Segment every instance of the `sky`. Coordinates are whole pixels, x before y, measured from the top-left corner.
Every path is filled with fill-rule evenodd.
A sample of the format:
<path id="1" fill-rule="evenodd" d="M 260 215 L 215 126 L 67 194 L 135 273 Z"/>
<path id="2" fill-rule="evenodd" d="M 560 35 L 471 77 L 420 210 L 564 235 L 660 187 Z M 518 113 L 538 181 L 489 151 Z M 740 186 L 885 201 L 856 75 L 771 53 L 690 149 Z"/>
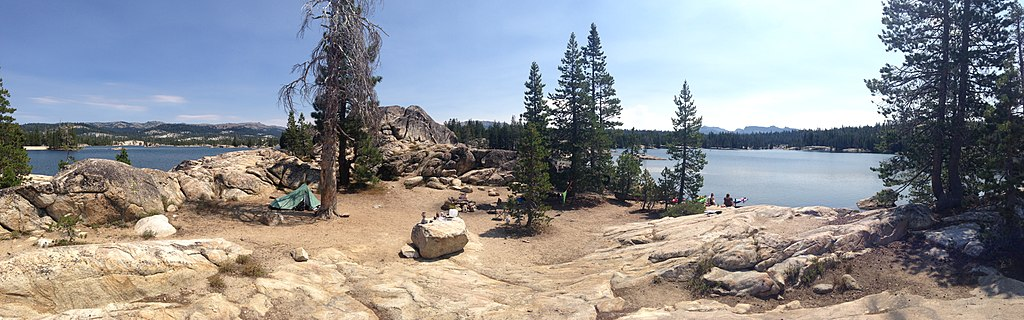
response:
<path id="1" fill-rule="evenodd" d="M 523 95 L 531 61 L 540 64 L 546 93 L 557 88 L 558 69 L 571 32 L 584 44 L 591 22 L 597 26 L 622 108 L 623 128 L 670 130 L 674 109 L 673 98 L 687 81 L 705 125 L 733 129 L 755 125 L 814 129 L 873 124 L 883 120 L 862 80 L 876 77 L 884 63 L 899 63 L 899 55 L 887 52 L 876 36 L 881 30 L 881 1 L 818 0 L 620 1 L 544 1 L 404 0 L 379 2 L 370 18 L 385 31 L 378 74 L 384 78 L 377 88 L 381 105 L 421 105 L 438 123 L 451 118 L 507 121 L 523 111 Z M 0 0 L 0 74 L 19 122 L 160 121 L 194 123 L 254 122 L 284 125 L 287 114 L 277 100 L 280 87 L 295 78 L 291 66 L 307 58 L 320 32 L 314 29 L 299 39 L 303 0 L 74 1 L 70 0 L 34 1 Z"/>

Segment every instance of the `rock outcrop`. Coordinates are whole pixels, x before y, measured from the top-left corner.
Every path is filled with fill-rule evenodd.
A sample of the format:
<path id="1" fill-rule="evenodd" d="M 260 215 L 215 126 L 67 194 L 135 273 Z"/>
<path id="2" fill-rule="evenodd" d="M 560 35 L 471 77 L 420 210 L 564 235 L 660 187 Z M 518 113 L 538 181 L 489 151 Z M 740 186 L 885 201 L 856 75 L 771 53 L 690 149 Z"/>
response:
<path id="1" fill-rule="evenodd" d="M 21 233 L 38 233 L 43 231 L 54 221 L 50 217 L 46 215 L 45 211 L 35 207 L 32 203 L 20 195 L 15 193 L 13 189 L 0 190 L 0 233 L 5 233 L 13 231 Z"/>
<path id="2" fill-rule="evenodd" d="M 383 117 L 381 127 L 381 132 L 387 141 L 403 141 L 417 143 L 440 144 L 454 144 L 458 141 L 453 132 L 443 125 L 436 122 L 421 108 L 415 105 L 404 107 L 395 105 L 391 106 L 382 107 Z"/>
<path id="3" fill-rule="evenodd" d="M 72 309 L 101 308 L 108 304 L 130 302 L 206 285 L 206 277 L 217 273 L 217 265 L 205 256 L 210 252 L 218 252 L 231 259 L 248 251 L 222 239 L 186 240 L 68 246 L 23 252 L 0 261 L 0 317 L 26 317 L 38 313 L 57 313 Z"/>
<path id="4" fill-rule="evenodd" d="M 305 183 L 315 187 L 319 179 L 319 169 L 277 150 L 259 149 L 225 153 L 220 155 L 185 161 L 170 172 L 134 167 L 115 161 L 99 159 L 87 159 L 79 161 L 59 173 L 50 182 L 34 182 L 0 192 L 0 224 L 4 229 L 32 232 L 65 215 L 78 215 L 87 224 L 101 224 L 116 221 L 132 221 L 141 217 L 175 212 L 185 201 L 225 200 L 229 201 L 263 199 L 275 191 L 293 189 Z"/>
<path id="5" fill-rule="evenodd" d="M 319 183 L 320 169 L 275 149 L 259 149 L 231 152 L 195 160 L 184 161 L 169 172 L 181 182 L 181 190 L 189 199 L 201 200 L 220 199 L 232 201 L 262 199 L 279 189 L 285 190 L 297 188 L 304 183 L 314 187 Z"/>
<path id="6" fill-rule="evenodd" d="M 105 223 L 116 220 L 133 220 L 141 216 L 166 213 L 170 206 L 178 207 L 186 200 L 178 182 L 169 173 L 157 170 L 137 168 L 116 161 L 99 159 L 86 159 L 77 162 L 61 172 L 49 183 L 35 183 L 13 189 L 16 192 L 32 203 L 35 207 L 43 210 L 54 219 L 67 215 L 76 215 L 81 217 L 85 223 Z"/>
<path id="7" fill-rule="evenodd" d="M 411 238 L 413 245 L 418 251 L 420 257 L 428 259 L 432 259 L 461 251 L 469 241 L 465 222 L 460 218 L 443 219 L 443 218 L 426 223 L 417 224 L 413 229 L 411 234 Z"/>

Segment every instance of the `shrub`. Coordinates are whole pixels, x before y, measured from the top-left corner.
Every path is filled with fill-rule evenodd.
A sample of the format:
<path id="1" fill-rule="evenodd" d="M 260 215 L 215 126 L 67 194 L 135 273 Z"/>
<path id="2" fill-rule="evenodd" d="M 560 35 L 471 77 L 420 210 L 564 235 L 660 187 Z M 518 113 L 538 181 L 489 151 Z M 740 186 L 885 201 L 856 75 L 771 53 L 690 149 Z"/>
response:
<path id="1" fill-rule="evenodd" d="M 69 155 L 68 155 L 66 159 L 58 161 L 58 170 L 61 171 L 65 170 L 67 168 L 72 164 L 76 162 L 76 160 L 73 156 Z"/>
<path id="2" fill-rule="evenodd" d="M 155 232 L 152 230 L 147 230 L 142 234 L 142 238 L 146 240 L 150 240 L 154 238 L 155 238 Z"/>
<path id="3" fill-rule="evenodd" d="M 226 284 L 220 274 L 215 274 L 207 278 L 210 288 L 217 292 L 223 292 L 226 287 Z"/>
<path id="4" fill-rule="evenodd" d="M 668 207 L 665 211 L 661 213 L 661 217 L 676 217 L 690 215 L 700 214 L 705 212 L 706 208 L 703 202 L 697 201 L 686 201 L 679 204 L 673 205 Z"/>
<path id="5" fill-rule="evenodd" d="M 833 269 L 837 266 L 838 262 L 826 259 L 814 259 L 810 265 L 806 267 L 800 277 L 800 284 L 804 286 L 808 286 L 823 275 L 829 270 Z"/>
<path id="6" fill-rule="evenodd" d="M 81 221 L 78 216 L 70 215 L 65 215 L 50 224 L 48 229 L 52 232 L 57 232 L 64 238 L 57 241 L 55 245 L 70 245 L 75 244 L 78 233 L 76 227 Z"/>
<path id="7" fill-rule="evenodd" d="M 218 268 L 218 272 L 224 274 L 229 274 L 250 277 L 265 277 L 269 272 L 263 265 L 248 255 L 241 255 L 235 258 L 234 263 L 226 263 Z"/>
<path id="8" fill-rule="evenodd" d="M 703 278 L 704 275 L 711 271 L 714 266 L 710 257 L 702 257 L 696 262 L 694 271 L 689 279 L 686 279 L 684 285 L 694 297 L 706 296 L 706 295 L 710 294 L 713 287 L 713 284 Z"/>

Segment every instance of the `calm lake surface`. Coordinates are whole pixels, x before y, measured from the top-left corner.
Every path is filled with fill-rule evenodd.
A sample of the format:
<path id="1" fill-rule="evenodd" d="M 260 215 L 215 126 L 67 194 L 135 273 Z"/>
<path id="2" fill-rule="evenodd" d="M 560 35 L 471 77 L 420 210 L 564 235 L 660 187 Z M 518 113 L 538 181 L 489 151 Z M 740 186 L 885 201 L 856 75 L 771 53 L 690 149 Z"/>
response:
<path id="1" fill-rule="evenodd" d="M 708 162 L 702 172 L 705 181 L 701 194 L 707 195 L 713 192 L 719 204 L 727 192 L 735 198 L 748 197 L 746 205 L 767 204 L 796 207 L 818 205 L 840 208 L 856 208 L 856 201 L 870 196 L 883 188 L 882 182 L 870 168 L 877 167 L 878 163 L 892 155 L 853 153 L 833 153 L 779 150 L 705 150 Z M 669 160 L 646 160 L 643 165 L 656 179 L 660 178 L 660 172 L 667 166 L 673 166 L 676 162 Z M 648 149 L 647 154 L 668 159 L 667 151 L 663 149 Z"/>
<path id="2" fill-rule="evenodd" d="M 719 204 L 726 193 L 732 194 L 734 198 L 748 197 L 746 205 L 761 204 L 770 204 L 795 207 L 817 205 L 841 208 L 855 208 L 856 201 L 874 194 L 884 186 L 870 168 L 892 155 L 877 154 L 833 153 L 775 150 L 704 150 L 707 155 L 708 164 L 702 172 L 705 182 L 702 194 L 714 193 Z M 169 170 L 183 161 L 245 149 L 239 148 L 176 147 L 127 147 L 133 166 L 163 170 Z M 28 151 L 34 174 L 56 175 L 58 161 L 67 158 L 68 151 Z M 88 147 L 70 154 L 79 160 L 89 158 L 114 159 L 119 151 L 108 147 Z M 663 167 L 675 165 L 673 160 L 646 160 L 643 164 L 657 180 Z M 669 159 L 665 149 L 649 149 L 647 154 Z"/>
<path id="3" fill-rule="evenodd" d="M 247 150 L 247 148 L 220 148 L 198 147 L 126 147 L 130 159 L 135 167 L 169 170 L 185 160 L 198 159 L 206 156 L 210 156 L 238 150 Z M 33 174 L 56 175 L 57 167 L 59 161 L 67 158 L 69 151 L 28 151 Z M 77 160 L 90 158 L 107 159 L 113 160 L 121 151 L 109 146 L 93 146 L 69 153 Z"/>

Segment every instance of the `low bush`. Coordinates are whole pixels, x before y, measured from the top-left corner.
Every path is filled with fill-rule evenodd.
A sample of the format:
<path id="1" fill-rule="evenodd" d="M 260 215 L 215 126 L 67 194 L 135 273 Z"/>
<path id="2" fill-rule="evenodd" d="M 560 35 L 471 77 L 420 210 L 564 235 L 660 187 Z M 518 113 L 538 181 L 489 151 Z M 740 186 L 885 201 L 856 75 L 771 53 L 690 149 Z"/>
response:
<path id="1" fill-rule="evenodd" d="M 264 266 L 249 255 L 241 255 L 235 258 L 234 263 L 226 263 L 219 267 L 219 273 L 256 278 L 266 276 L 269 272 Z"/>
<path id="2" fill-rule="evenodd" d="M 701 297 L 709 295 L 713 288 L 713 283 L 703 279 L 704 275 L 711 271 L 714 266 L 710 257 L 703 257 L 695 262 L 694 270 L 689 279 L 686 279 L 684 285 L 694 297 Z"/>
<path id="3" fill-rule="evenodd" d="M 208 281 L 210 288 L 217 292 L 223 292 L 226 287 L 226 284 L 220 274 L 215 274 L 209 277 L 208 276 Z"/>
<path id="4" fill-rule="evenodd" d="M 701 214 L 705 212 L 706 208 L 703 202 L 697 201 L 687 201 L 670 206 L 663 212 L 661 213 L 661 217 L 676 217 L 690 215 Z"/>

